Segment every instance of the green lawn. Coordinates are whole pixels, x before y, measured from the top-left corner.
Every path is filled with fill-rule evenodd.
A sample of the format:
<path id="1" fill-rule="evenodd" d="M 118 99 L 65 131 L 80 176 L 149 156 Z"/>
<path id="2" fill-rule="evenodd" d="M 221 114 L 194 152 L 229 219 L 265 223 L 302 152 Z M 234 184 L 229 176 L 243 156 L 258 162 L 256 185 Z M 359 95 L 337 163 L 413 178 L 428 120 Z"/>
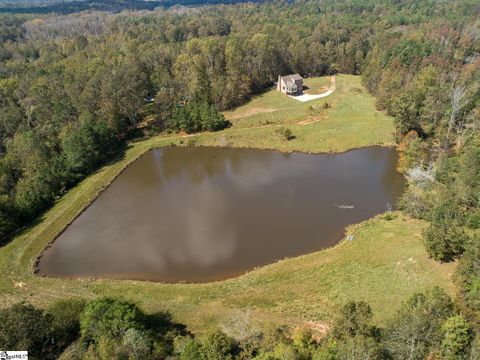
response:
<path id="1" fill-rule="evenodd" d="M 270 118 L 277 123 L 286 122 L 298 138 L 291 141 L 281 140 L 275 133 L 276 126 L 268 125 L 264 128 L 254 128 L 265 120 L 262 114 L 238 117 L 232 128 L 221 132 L 185 138 L 177 135 L 160 136 L 130 144 L 122 159 L 113 162 L 87 178 L 61 198 L 36 224 L 26 229 L 0 250 L 0 305 L 5 306 L 22 299 L 44 307 L 55 299 L 73 296 L 91 298 L 104 295 L 119 296 L 135 301 L 148 311 L 169 310 L 176 320 L 185 323 L 194 331 L 201 331 L 227 319 L 239 310 L 251 310 L 257 319 L 280 323 L 297 324 L 307 321 L 328 322 L 336 306 L 350 299 L 366 300 L 373 306 L 378 323 L 382 323 L 397 309 L 401 301 L 414 292 L 437 284 L 453 294 L 451 279 L 455 264 L 440 264 L 428 259 L 421 241 L 422 222 L 409 219 L 400 214 L 390 222 L 379 217 L 352 227 L 347 231 L 356 237 L 353 242 L 344 242 L 330 249 L 283 261 L 261 268 L 235 279 L 207 284 L 166 284 L 131 281 L 93 279 L 67 280 L 37 277 L 32 272 L 34 261 L 43 248 L 89 204 L 124 168 L 147 150 L 159 146 L 193 142 L 204 145 L 225 145 L 319 152 L 326 151 L 342 151 L 350 148 L 378 144 L 392 144 L 393 120 L 375 109 L 373 100 L 360 85 L 359 77 L 341 75 L 337 80 L 337 92 L 327 99 L 302 104 L 271 90 L 236 111 L 240 114 L 261 101 L 278 106 L 286 115 Z M 320 113 L 320 121 L 304 126 L 294 124 L 308 117 L 309 105 L 320 106 L 326 101 L 334 107 Z M 292 115 L 285 108 L 292 100 Z"/>
<path id="2" fill-rule="evenodd" d="M 225 112 L 225 117 L 233 123 L 230 128 L 217 132 L 209 132 L 192 135 L 188 137 L 169 137 L 172 144 L 182 145 L 223 146 L 247 148 L 271 149 L 289 152 L 295 151 L 313 153 L 341 152 L 356 148 L 375 145 L 394 146 L 394 123 L 392 118 L 375 108 L 375 99 L 362 87 L 360 76 L 346 75 L 337 75 L 336 86 L 337 90 L 328 97 L 303 103 L 272 89 L 254 98 L 246 104 L 232 111 Z M 330 77 L 306 79 L 305 84 L 313 90 L 322 87 L 327 87 L 330 83 Z M 277 130 L 282 127 L 291 129 L 295 138 L 287 142 Z M 328 104 L 329 108 L 325 109 L 323 104 Z"/>
<path id="3" fill-rule="evenodd" d="M 349 75 L 337 75 L 337 91 L 328 97 L 303 103 L 288 97 L 273 89 L 255 98 L 245 105 L 233 111 L 225 113 L 226 118 L 230 120 L 233 124 L 232 128 L 220 133 L 212 134 L 205 134 L 197 138 L 197 144 L 214 146 L 223 145 L 269 149 L 277 149 L 283 151 L 299 151 L 316 153 L 321 152 L 337 152 L 372 145 L 394 145 L 394 126 L 392 118 L 377 110 L 374 105 L 375 100 L 361 85 L 360 77 Z M 330 82 L 329 77 L 324 78 L 306 79 L 305 84 L 312 89 L 319 86 L 327 86 Z M 290 141 L 286 141 L 275 131 L 280 126 L 287 127 L 291 129 L 296 138 Z M 326 102 L 332 107 L 326 109 L 322 108 Z"/>
<path id="4" fill-rule="evenodd" d="M 351 94 L 351 87 L 361 87 L 360 82 L 360 77 L 345 75 L 337 75 L 337 82 L 339 85 L 335 93 L 326 98 L 303 103 L 287 96 L 279 92 L 273 88 L 260 95 L 255 97 L 248 103 L 232 111 L 225 112 L 225 117 L 231 121 L 236 129 L 254 127 L 272 124 L 284 124 L 293 125 L 306 119 L 306 118 L 316 116 L 316 112 L 311 110 L 311 107 L 320 109 L 323 104 L 327 102 L 331 104 L 340 100 L 345 99 L 345 95 Z M 304 84 L 311 89 L 310 91 L 318 88 L 329 87 L 330 83 L 330 77 L 322 77 L 320 78 L 306 78 Z M 375 111 L 374 107 L 369 111 Z M 367 118 L 370 114 L 364 114 Z M 367 97 L 374 99 L 367 94 Z"/>

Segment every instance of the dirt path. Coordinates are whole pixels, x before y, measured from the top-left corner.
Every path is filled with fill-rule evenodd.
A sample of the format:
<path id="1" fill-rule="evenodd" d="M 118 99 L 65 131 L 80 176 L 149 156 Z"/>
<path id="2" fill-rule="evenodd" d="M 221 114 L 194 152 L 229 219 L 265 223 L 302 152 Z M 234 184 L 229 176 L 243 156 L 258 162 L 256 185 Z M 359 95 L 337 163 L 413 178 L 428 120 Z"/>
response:
<path id="1" fill-rule="evenodd" d="M 296 125 L 303 126 L 313 124 L 326 119 L 328 117 L 324 117 L 318 116 L 312 119 L 303 120 L 303 121 L 296 123 Z"/>

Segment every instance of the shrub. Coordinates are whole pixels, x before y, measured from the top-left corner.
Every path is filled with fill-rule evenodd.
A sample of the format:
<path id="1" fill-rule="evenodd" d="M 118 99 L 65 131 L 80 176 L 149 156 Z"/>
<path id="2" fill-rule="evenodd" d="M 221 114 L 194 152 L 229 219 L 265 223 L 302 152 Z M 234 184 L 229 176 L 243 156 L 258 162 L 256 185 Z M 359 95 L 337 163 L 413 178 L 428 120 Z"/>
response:
<path id="1" fill-rule="evenodd" d="M 54 341 L 53 335 L 51 330 L 52 326 L 52 317 L 41 310 L 34 308 L 31 304 L 19 303 L 8 308 L 0 310 L 0 349 L 4 350 L 28 350 L 31 357 L 41 359 L 52 359 L 56 357 L 56 350 L 53 345 Z"/>
<path id="2" fill-rule="evenodd" d="M 464 249 L 464 245 L 467 239 L 467 236 L 461 227 L 457 225 L 436 221 L 431 223 L 429 227 L 424 232 L 424 241 L 427 251 L 432 258 L 441 261 L 451 261 L 461 254 Z"/>
<path id="3" fill-rule="evenodd" d="M 456 271 L 456 277 L 460 290 L 461 299 L 464 301 L 467 306 L 475 311 L 480 310 L 480 268 L 478 265 L 478 259 L 480 259 L 480 236 L 478 235 L 468 241 L 464 254 L 460 259 Z"/>
<path id="4" fill-rule="evenodd" d="M 275 360 L 276 359 L 285 359 L 292 360 L 297 359 L 299 358 L 298 353 L 294 346 L 285 342 L 279 342 L 275 347 L 273 352 Z"/>
<path id="5" fill-rule="evenodd" d="M 359 336 L 351 337 L 339 342 L 337 346 L 337 354 L 336 359 L 341 360 L 355 360 L 359 359 L 380 360 L 384 359 L 381 348 L 377 342 L 373 339 L 369 337 Z"/>
<path id="6" fill-rule="evenodd" d="M 473 229 L 480 229 L 480 209 L 476 209 L 474 212 L 473 210 L 470 216 L 469 216 L 467 224 L 470 227 Z"/>
<path id="7" fill-rule="evenodd" d="M 201 351 L 204 359 L 207 360 L 226 360 L 233 359 L 232 355 L 234 347 L 233 340 L 226 335 L 220 331 L 215 331 L 208 334 L 202 343 Z"/>
<path id="8" fill-rule="evenodd" d="M 370 306 L 366 303 L 362 301 L 356 302 L 351 300 L 340 309 L 334 321 L 332 333 L 332 336 L 337 339 L 341 339 L 347 337 L 353 337 L 358 335 L 367 336 L 375 335 L 377 329 L 371 325 L 373 314 Z"/>
<path id="9" fill-rule="evenodd" d="M 81 341 L 76 341 L 69 345 L 63 352 L 59 358 L 59 360 L 83 360 L 86 352 L 86 349 L 84 345 Z"/>
<path id="10" fill-rule="evenodd" d="M 441 346 L 442 352 L 442 360 L 453 360 L 466 359 L 470 348 L 470 344 L 472 340 L 472 334 L 469 326 L 466 320 L 460 315 L 454 315 L 446 320 L 442 327 L 444 334 Z"/>
<path id="11" fill-rule="evenodd" d="M 323 346 L 318 347 L 312 351 L 312 360 L 337 360 L 337 348 L 338 342 L 330 339 L 322 343 Z"/>
<path id="12" fill-rule="evenodd" d="M 463 229 L 462 224 L 462 213 L 453 195 L 446 195 L 441 203 L 434 207 L 430 215 L 430 226 L 424 232 L 424 240 L 427 251 L 432 258 L 443 261 L 451 261 L 462 253 L 466 242 L 468 238 Z"/>
<path id="13" fill-rule="evenodd" d="M 143 325 L 144 315 L 136 305 L 126 301 L 109 298 L 103 298 L 89 302 L 80 317 L 80 325 L 82 338 L 86 343 L 96 342 L 101 338 L 110 338 L 118 341 L 122 339 L 128 329 L 132 329 L 143 330 Z"/>
<path id="14" fill-rule="evenodd" d="M 442 325 L 447 318 L 453 315 L 453 303 L 447 294 L 442 290 L 438 288 L 434 288 L 426 293 L 418 293 L 413 295 L 403 304 L 401 308 L 387 326 L 385 344 L 386 348 L 393 359 L 424 359 L 430 350 L 439 346 L 443 336 Z"/>
<path id="15" fill-rule="evenodd" d="M 415 218 L 420 219 L 424 219 L 428 216 L 429 212 L 433 206 L 434 200 L 434 195 L 430 192 L 416 186 L 409 185 L 400 199 L 398 204 L 399 208 L 409 215 Z"/>
<path id="16" fill-rule="evenodd" d="M 392 213 L 390 212 L 386 212 L 388 213 L 385 213 L 383 217 L 384 219 L 385 220 L 390 221 L 394 219 L 395 219 L 395 215 Z"/>
<path id="17" fill-rule="evenodd" d="M 184 345 L 179 358 L 181 360 L 194 360 L 201 359 L 201 348 L 200 344 L 193 339 L 192 338 L 188 338 L 188 339 Z"/>
<path id="18" fill-rule="evenodd" d="M 422 142 L 419 137 L 417 132 L 412 130 L 405 135 L 401 141 L 398 146 L 398 151 L 399 155 L 397 163 L 397 168 L 400 172 L 404 172 L 408 170 L 417 166 L 425 161 L 425 154 L 422 147 Z"/>
<path id="19" fill-rule="evenodd" d="M 79 336 L 80 330 L 80 315 L 85 306 L 85 301 L 82 299 L 76 299 L 72 299 L 58 300 L 51 305 L 48 309 L 48 313 L 52 315 L 52 327 L 58 342 L 60 342 L 60 346 L 64 348 Z"/>
<path id="20" fill-rule="evenodd" d="M 295 139 L 295 137 L 292 132 L 291 129 L 282 127 L 281 127 L 277 129 L 276 128 L 276 133 L 281 136 L 284 140 L 289 141 Z"/>
<path id="21" fill-rule="evenodd" d="M 136 359 L 145 359 L 148 354 L 149 354 L 150 350 L 150 341 L 148 337 L 145 332 L 138 330 L 134 328 L 129 328 L 125 333 L 123 337 L 123 344 L 131 358 Z"/>

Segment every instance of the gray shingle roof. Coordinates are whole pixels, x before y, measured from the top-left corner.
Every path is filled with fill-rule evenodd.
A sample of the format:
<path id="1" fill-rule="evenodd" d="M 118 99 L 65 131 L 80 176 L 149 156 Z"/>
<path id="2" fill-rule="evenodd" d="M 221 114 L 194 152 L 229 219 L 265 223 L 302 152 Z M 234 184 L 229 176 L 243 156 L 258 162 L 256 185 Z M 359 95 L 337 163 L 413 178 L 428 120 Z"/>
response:
<path id="1" fill-rule="evenodd" d="M 303 78 L 298 74 L 292 74 L 290 75 L 289 75 L 281 77 L 284 82 L 288 85 L 292 84 L 292 85 L 298 80 L 303 80 Z"/>

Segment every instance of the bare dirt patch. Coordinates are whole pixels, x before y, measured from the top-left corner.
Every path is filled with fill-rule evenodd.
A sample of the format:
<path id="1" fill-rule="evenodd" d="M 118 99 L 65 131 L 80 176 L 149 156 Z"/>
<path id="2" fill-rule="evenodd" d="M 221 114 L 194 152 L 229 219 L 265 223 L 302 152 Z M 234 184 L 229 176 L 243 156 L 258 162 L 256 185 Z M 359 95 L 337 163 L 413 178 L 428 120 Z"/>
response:
<path id="1" fill-rule="evenodd" d="M 313 334 L 312 333 L 313 338 L 317 341 L 320 341 L 327 333 L 330 327 L 327 324 L 319 322 L 313 321 L 308 321 L 304 322 L 305 326 L 311 330 Z"/>
<path id="2" fill-rule="evenodd" d="M 328 86 L 321 86 L 317 88 L 309 88 L 304 90 L 304 93 L 312 95 L 318 95 L 326 92 L 330 89 L 329 88 Z"/>
<path id="3" fill-rule="evenodd" d="M 251 116 L 260 113 L 269 113 L 273 112 L 278 111 L 278 109 L 270 108 L 256 107 L 252 107 L 245 111 L 240 113 L 235 114 L 231 114 L 225 113 L 225 116 L 227 120 L 234 120 L 243 118 Z"/>

